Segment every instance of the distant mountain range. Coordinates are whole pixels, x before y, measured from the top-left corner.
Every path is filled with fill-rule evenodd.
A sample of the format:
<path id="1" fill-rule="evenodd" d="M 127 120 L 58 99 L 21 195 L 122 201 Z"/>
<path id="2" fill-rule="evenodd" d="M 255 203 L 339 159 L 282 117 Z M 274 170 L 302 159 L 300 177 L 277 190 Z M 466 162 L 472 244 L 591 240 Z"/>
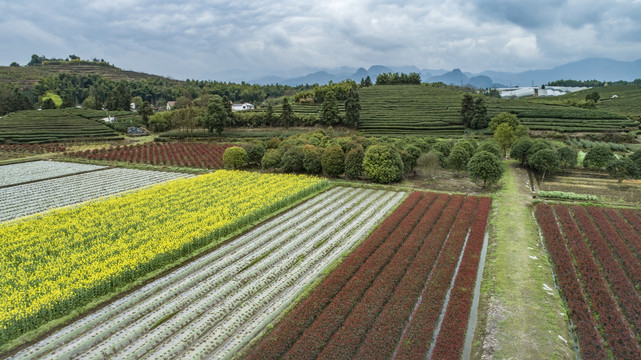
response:
<path id="1" fill-rule="evenodd" d="M 212 80 L 256 83 L 261 84 L 280 84 L 294 86 L 304 84 L 326 84 L 330 81 L 337 82 L 349 79 L 359 82 L 368 75 L 374 83 L 377 76 L 382 73 L 395 72 L 402 72 L 406 73 L 415 72 L 419 73 L 423 82 L 439 82 L 462 86 L 468 85 L 480 88 L 542 85 L 559 79 L 614 81 L 622 80 L 632 81 L 641 77 L 641 60 L 631 61 L 620 61 L 604 58 L 591 58 L 565 64 L 549 69 L 532 70 L 516 73 L 493 71 L 484 71 L 480 73 L 471 73 L 456 69 L 450 71 L 442 69 L 438 70 L 420 69 L 414 66 L 406 66 L 400 67 L 377 65 L 372 66 L 368 69 L 344 67 L 334 70 L 308 69 L 300 75 L 290 77 L 281 75 L 269 76 L 262 76 L 255 74 L 253 78 L 242 78 L 237 74 L 248 74 L 241 71 L 230 71 L 222 73 L 208 75 Z M 291 73 L 300 73 L 305 69 L 300 69 Z"/>

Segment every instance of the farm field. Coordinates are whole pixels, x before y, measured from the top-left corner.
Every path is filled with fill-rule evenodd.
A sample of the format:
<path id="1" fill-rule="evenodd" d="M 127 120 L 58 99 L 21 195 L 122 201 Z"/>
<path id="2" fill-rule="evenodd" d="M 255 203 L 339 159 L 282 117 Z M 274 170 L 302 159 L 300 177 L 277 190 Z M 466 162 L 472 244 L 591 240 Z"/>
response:
<path id="1" fill-rule="evenodd" d="M 459 358 L 463 351 L 474 288 L 491 199 L 465 196 L 415 192 L 411 194 L 399 208 L 315 290 L 252 349 L 247 359 L 271 359 L 432 358 L 436 359 Z"/>
<path id="2" fill-rule="evenodd" d="M 608 208 L 538 204 L 536 208 L 536 216 L 541 226 L 546 245 L 553 261 L 561 291 L 565 299 L 577 338 L 581 357 L 600 359 L 613 357 L 619 359 L 641 359 L 641 348 L 638 340 L 641 328 L 641 298 L 639 288 L 641 277 L 641 261 L 638 255 L 641 251 L 641 211 Z"/>
<path id="3" fill-rule="evenodd" d="M 149 143 L 138 145 L 119 146 L 71 153 L 70 156 L 79 157 L 91 160 L 103 160 L 108 161 L 170 166 L 214 169 L 223 167 L 222 156 L 226 148 L 233 146 L 226 144 L 198 143 L 187 143 L 178 142 L 174 143 Z"/>
<path id="4" fill-rule="evenodd" d="M 95 140 L 118 140 L 123 139 L 119 134 L 94 118 L 83 117 L 84 112 L 80 109 L 72 109 L 36 110 L 22 111 L 11 114 L 0 119 L 0 142 L 29 143 L 41 143 L 88 139 Z M 90 116 L 95 116 L 95 112 L 89 112 Z"/>
<path id="5" fill-rule="evenodd" d="M 107 167 L 101 166 L 60 162 L 44 161 L 35 161 L 23 163 L 6 165 L 0 167 L 0 187 L 55 177 L 100 169 L 104 169 Z"/>
<path id="6" fill-rule="evenodd" d="M 609 178 L 604 174 L 584 174 L 581 172 L 575 171 L 562 174 L 556 174 L 547 178 L 543 182 L 539 182 L 540 189 L 546 191 L 558 191 L 573 192 L 594 195 L 603 200 L 615 203 L 625 202 L 638 204 L 641 203 L 641 180 L 635 179 L 628 179 L 619 184 L 616 179 Z"/>
<path id="7" fill-rule="evenodd" d="M 327 182 L 318 178 L 292 175 L 266 175 L 236 171 L 221 171 L 187 179 L 179 179 L 138 191 L 86 203 L 80 206 L 56 209 L 40 216 L 29 217 L 0 224 L 0 262 L 4 265 L 0 270 L 0 326 L 4 329 L 0 334 L 0 342 L 5 342 L 52 319 L 62 316 L 96 297 L 112 292 L 132 281 L 203 246 L 217 243 L 227 235 L 286 206 L 325 187 Z M 100 182 L 95 182 L 89 186 L 100 187 Z"/>
<path id="8" fill-rule="evenodd" d="M 42 212 L 52 209 L 76 204 L 106 196 L 113 195 L 126 191 L 134 190 L 175 179 L 189 177 L 189 174 L 117 168 L 115 168 L 73 175 L 60 178 L 48 179 L 34 183 L 21 184 L 0 189 L 0 222 Z"/>
<path id="9" fill-rule="evenodd" d="M 16 359 L 77 357 L 82 358 L 177 358 L 230 357 L 255 336 L 268 324 L 334 261 L 360 241 L 392 210 L 404 199 L 405 193 L 336 187 L 269 221 L 202 257 L 155 281 L 51 335 L 45 339 L 15 354 Z"/>

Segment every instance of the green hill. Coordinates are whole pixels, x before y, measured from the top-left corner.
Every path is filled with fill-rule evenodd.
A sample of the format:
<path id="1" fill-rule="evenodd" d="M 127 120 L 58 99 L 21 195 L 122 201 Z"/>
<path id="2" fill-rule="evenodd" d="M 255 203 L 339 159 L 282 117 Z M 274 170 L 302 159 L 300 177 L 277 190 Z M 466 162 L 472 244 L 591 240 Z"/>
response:
<path id="1" fill-rule="evenodd" d="M 95 140 L 111 140 L 122 139 L 122 137 L 112 129 L 104 125 L 99 119 L 105 117 L 104 112 L 99 111 L 71 108 L 66 109 L 22 111 L 0 118 L 0 143 L 40 143 L 90 139 Z"/>
<path id="2" fill-rule="evenodd" d="M 586 95 L 595 91 L 601 96 L 597 107 L 602 110 L 613 112 L 625 115 L 636 120 L 641 120 L 641 85 L 633 84 L 617 85 L 594 88 L 558 97 L 561 101 L 569 99 L 580 100 L 584 100 Z"/>
<path id="3" fill-rule="evenodd" d="M 31 87 L 41 78 L 62 73 L 66 73 L 78 75 L 87 75 L 94 74 L 114 81 L 125 80 L 130 81 L 154 78 L 163 79 L 177 83 L 182 83 L 181 81 L 169 79 L 159 76 L 139 72 L 123 70 L 109 64 L 87 61 L 75 60 L 73 61 L 48 61 L 40 66 L 22 66 L 18 67 L 10 66 L 0 66 L 0 83 L 9 85 L 24 90 Z"/>

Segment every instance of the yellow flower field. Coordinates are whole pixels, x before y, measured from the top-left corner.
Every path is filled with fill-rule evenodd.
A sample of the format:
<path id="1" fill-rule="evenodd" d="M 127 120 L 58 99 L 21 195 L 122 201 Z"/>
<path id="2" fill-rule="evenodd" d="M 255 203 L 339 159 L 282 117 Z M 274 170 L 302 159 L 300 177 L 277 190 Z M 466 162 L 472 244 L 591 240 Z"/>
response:
<path id="1" fill-rule="evenodd" d="M 223 170 L 189 179 L 181 179 L 128 194 L 99 200 L 75 207 L 57 209 L 40 216 L 35 216 L 0 225 L 0 341 L 3 342 L 46 321 L 65 314 L 77 306 L 93 298 L 104 294 L 191 251 L 195 248 L 211 242 L 318 189 L 328 185 L 325 180 L 307 176 L 263 174 Z"/>

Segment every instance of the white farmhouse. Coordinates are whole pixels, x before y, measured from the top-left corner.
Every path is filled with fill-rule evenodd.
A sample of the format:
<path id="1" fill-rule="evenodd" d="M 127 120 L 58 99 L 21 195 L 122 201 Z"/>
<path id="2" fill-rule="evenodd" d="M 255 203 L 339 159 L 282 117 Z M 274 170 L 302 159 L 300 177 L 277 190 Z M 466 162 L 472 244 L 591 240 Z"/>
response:
<path id="1" fill-rule="evenodd" d="M 252 110 L 256 107 L 252 104 L 248 103 L 244 103 L 240 104 L 232 104 L 232 111 L 237 111 Z"/>

